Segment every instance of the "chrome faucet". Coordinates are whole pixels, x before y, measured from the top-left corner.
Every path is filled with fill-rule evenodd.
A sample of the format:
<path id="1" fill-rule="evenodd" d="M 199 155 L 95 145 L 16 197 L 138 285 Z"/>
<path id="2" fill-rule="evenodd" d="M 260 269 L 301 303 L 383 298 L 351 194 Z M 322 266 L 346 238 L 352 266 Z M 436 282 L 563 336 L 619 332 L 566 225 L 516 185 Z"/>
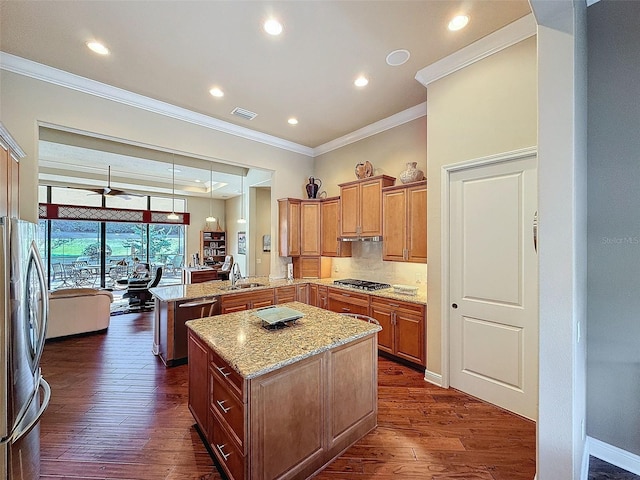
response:
<path id="1" fill-rule="evenodd" d="M 230 277 L 232 286 L 235 286 L 237 282 L 243 278 L 241 274 L 239 265 L 236 263 L 234 263 L 232 268 Z"/>

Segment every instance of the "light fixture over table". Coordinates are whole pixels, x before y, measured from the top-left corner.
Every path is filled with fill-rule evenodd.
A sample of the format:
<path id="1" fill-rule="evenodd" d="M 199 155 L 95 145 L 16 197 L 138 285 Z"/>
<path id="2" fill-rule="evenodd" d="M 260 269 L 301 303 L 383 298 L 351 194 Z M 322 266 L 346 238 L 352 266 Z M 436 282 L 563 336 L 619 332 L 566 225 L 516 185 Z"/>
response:
<path id="1" fill-rule="evenodd" d="M 172 158 L 172 213 L 171 213 L 167 215 L 167 219 L 172 220 L 178 220 L 179 218 L 177 214 L 175 212 L 175 161 L 173 156 Z"/>
<path id="2" fill-rule="evenodd" d="M 244 200 L 245 197 L 244 192 L 243 179 L 244 181 L 244 175 L 242 175 L 241 178 L 241 189 L 242 201 L 241 212 L 241 216 L 237 221 L 238 224 L 244 224 L 246 223 L 246 219 L 244 217 L 244 213 L 245 209 Z"/>

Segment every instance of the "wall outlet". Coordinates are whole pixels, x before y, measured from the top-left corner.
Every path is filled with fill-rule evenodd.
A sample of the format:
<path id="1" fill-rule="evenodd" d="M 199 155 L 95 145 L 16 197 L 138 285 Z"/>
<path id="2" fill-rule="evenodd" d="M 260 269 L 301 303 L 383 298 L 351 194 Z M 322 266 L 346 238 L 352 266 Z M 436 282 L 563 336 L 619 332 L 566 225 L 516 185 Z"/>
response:
<path id="1" fill-rule="evenodd" d="M 421 282 L 421 277 L 419 273 L 416 273 L 415 276 L 415 280 L 416 284 L 420 284 Z"/>
<path id="2" fill-rule="evenodd" d="M 334 268 L 334 272 L 337 273 L 339 272 L 339 269 L 337 265 L 335 265 Z"/>
<path id="3" fill-rule="evenodd" d="M 257 264 L 261 264 L 262 263 L 262 259 L 261 258 L 257 258 L 256 261 Z"/>

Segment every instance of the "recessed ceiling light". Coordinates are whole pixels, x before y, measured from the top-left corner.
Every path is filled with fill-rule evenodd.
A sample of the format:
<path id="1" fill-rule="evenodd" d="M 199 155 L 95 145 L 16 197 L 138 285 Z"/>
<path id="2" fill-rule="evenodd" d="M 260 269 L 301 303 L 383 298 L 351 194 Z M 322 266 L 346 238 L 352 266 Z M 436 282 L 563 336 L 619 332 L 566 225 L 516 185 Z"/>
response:
<path id="1" fill-rule="evenodd" d="M 209 92 L 210 94 L 215 97 L 222 97 L 224 96 L 224 92 L 219 88 L 218 87 L 214 87 L 209 90 Z"/>
<path id="2" fill-rule="evenodd" d="M 399 66 L 407 62 L 410 56 L 410 51 L 403 49 L 398 49 L 400 50 L 395 50 L 389 53 L 386 58 L 386 63 L 391 66 Z"/>
<path id="3" fill-rule="evenodd" d="M 359 87 L 363 87 L 367 85 L 369 81 L 368 80 L 366 77 L 362 76 L 359 76 L 354 82 L 355 86 Z"/>
<path id="4" fill-rule="evenodd" d="M 469 17 L 466 15 L 457 15 L 450 21 L 448 25 L 448 29 L 451 31 L 455 31 L 459 30 L 463 28 L 467 25 L 469 21 Z"/>
<path id="5" fill-rule="evenodd" d="M 179 173 L 182 171 L 176 168 L 169 167 L 168 170 L 169 171 L 173 171 L 175 173 Z"/>
<path id="6" fill-rule="evenodd" d="M 108 48 L 101 43 L 95 41 L 91 41 L 86 43 L 87 47 L 93 51 L 94 52 L 101 55 L 108 55 L 110 52 Z"/>
<path id="7" fill-rule="evenodd" d="M 298 120 L 295 118 L 293 117 L 288 119 L 288 123 L 291 125 L 296 125 L 298 124 Z"/>
<path id="8" fill-rule="evenodd" d="M 199 179 L 195 179 L 196 184 L 197 183 L 201 183 L 201 180 Z"/>
<path id="9" fill-rule="evenodd" d="M 265 22 L 263 26 L 264 29 L 268 34 L 276 36 L 281 34 L 283 30 L 283 27 L 281 23 L 275 19 L 271 18 L 266 21 Z"/>

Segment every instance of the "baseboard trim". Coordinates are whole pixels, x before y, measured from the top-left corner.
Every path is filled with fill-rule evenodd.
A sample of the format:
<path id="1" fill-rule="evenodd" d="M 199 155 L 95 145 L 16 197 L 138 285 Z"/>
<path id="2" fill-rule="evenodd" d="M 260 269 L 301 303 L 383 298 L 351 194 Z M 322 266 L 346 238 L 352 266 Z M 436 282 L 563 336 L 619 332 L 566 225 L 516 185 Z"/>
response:
<path id="1" fill-rule="evenodd" d="M 425 370 L 424 380 L 437 386 L 442 387 L 443 383 L 442 382 L 442 375 L 430 371 L 426 369 Z"/>
<path id="2" fill-rule="evenodd" d="M 587 437 L 588 454 L 592 456 L 596 457 L 609 463 L 623 469 L 640 476 L 640 456 L 624 450 L 591 437 Z"/>

